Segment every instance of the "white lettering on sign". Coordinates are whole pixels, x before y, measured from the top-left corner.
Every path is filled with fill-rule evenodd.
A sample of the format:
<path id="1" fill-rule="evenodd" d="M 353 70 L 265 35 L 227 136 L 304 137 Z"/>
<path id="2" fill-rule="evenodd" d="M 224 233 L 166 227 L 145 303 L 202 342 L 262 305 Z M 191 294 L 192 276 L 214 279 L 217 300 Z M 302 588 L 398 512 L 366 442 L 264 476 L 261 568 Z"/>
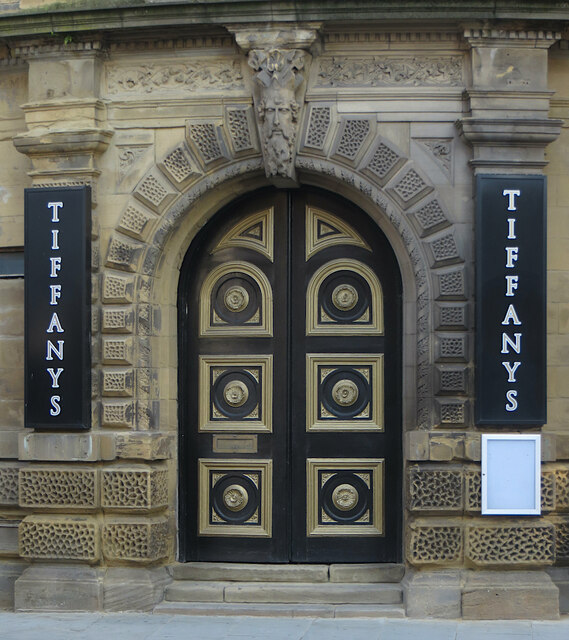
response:
<path id="1" fill-rule="evenodd" d="M 46 339 L 46 361 L 52 361 L 54 357 L 63 362 L 64 358 L 64 348 L 65 340 L 57 340 L 57 347 L 52 340 Z M 55 279 L 59 278 L 62 267 L 61 256 L 56 255 L 49 258 L 50 270 L 49 277 Z M 50 284 L 49 304 L 57 307 L 62 296 L 62 287 L 61 283 Z M 60 389 L 59 378 L 64 371 L 63 367 L 54 368 L 49 366 L 46 370 L 51 379 L 51 389 Z M 64 202 L 49 202 L 46 207 L 51 210 L 51 222 L 56 224 L 60 222 L 60 211 L 64 206 Z M 50 334 L 54 332 L 65 333 L 56 311 L 52 315 L 46 333 Z M 61 414 L 61 395 L 51 395 L 49 412 L 52 417 Z M 59 228 L 51 228 L 51 251 L 59 251 Z"/>
<path id="2" fill-rule="evenodd" d="M 512 351 L 521 356 L 522 348 L 522 332 L 513 333 L 513 337 L 504 330 L 502 336 L 501 354 L 508 354 Z M 519 246 L 505 246 L 505 269 L 514 269 L 518 266 Z M 523 326 L 513 303 L 509 303 L 501 323 L 503 327 L 512 324 L 516 326 Z M 519 284 L 519 274 L 507 274 L 505 278 L 505 297 L 515 298 Z M 506 371 L 508 384 L 516 384 L 516 371 L 522 366 L 522 359 L 512 362 L 502 360 L 502 364 Z M 507 211 L 517 211 L 517 204 L 516 199 L 522 196 L 521 189 L 504 189 L 502 195 L 507 198 Z M 518 390 L 509 388 L 505 394 L 505 411 L 514 412 L 518 409 Z M 516 231 L 517 217 L 507 217 L 507 240 L 517 240 Z"/>

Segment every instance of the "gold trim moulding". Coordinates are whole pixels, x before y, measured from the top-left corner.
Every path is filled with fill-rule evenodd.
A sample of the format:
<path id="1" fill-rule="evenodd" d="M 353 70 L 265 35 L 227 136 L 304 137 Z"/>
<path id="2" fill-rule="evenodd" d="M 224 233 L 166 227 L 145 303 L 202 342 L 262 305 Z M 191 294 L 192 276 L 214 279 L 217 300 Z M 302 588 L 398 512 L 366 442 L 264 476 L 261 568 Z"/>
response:
<path id="1" fill-rule="evenodd" d="M 198 459 L 198 468 L 199 506 L 198 513 L 198 535 L 208 537 L 272 537 L 272 460 L 268 459 L 253 460 L 249 459 L 230 459 L 226 460 L 212 459 Z M 260 521 L 258 525 L 251 525 L 211 524 L 209 520 L 210 513 L 213 508 L 210 502 L 210 472 L 217 472 L 238 471 L 244 474 L 251 473 L 259 473 L 261 479 L 259 488 L 260 496 Z"/>
<path id="2" fill-rule="evenodd" d="M 199 432 L 272 433 L 273 363 L 273 355 L 248 355 L 222 356 L 204 355 L 199 357 Z M 260 367 L 260 378 L 259 383 L 261 387 L 260 400 L 260 414 L 257 419 L 232 420 L 231 418 L 214 420 L 210 419 L 210 409 L 213 402 L 209 371 L 213 368 L 239 368 L 247 370 L 253 367 Z"/>
<path id="3" fill-rule="evenodd" d="M 380 537 L 384 536 L 384 471 L 385 458 L 355 458 L 351 459 L 343 458 L 307 458 L 306 463 L 307 485 L 307 537 L 339 536 L 343 537 L 374 536 Z M 369 488 L 372 493 L 372 522 L 364 524 L 324 525 L 319 522 L 319 496 L 320 488 L 318 480 L 319 471 L 326 471 L 332 475 L 345 470 L 351 470 L 356 474 L 369 474 L 373 476 Z"/>
<path id="4" fill-rule="evenodd" d="M 306 335 L 384 335 L 383 304 L 383 296 L 381 284 L 375 272 L 367 265 L 359 261 L 347 258 L 334 260 L 325 264 L 314 273 L 309 282 L 306 294 Z M 366 281 L 370 288 L 371 296 L 370 302 L 372 318 L 372 323 L 364 325 L 356 321 L 348 324 L 343 324 L 339 322 L 322 323 L 319 318 L 319 292 L 320 288 L 328 276 L 338 271 L 350 271 L 359 275 Z"/>
<path id="5" fill-rule="evenodd" d="M 306 359 L 307 402 L 306 413 L 306 432 L 321 431 L 363 432 L 368 431 L 384 432 L 384 400 L 383 396 L 384 380 L 384 354 L 323 354 L 307 354 Z M 319 415 L 319 366 L 325 367 L 332 370 L 345 365 L 349 365 L 356 369 L 360 367 L 369 367 L 371 371 L 370 400 L 372 407 L 371 414 L 367 420 L 362 418 L 342 420 L 338 419 L 322 420 Z"/>

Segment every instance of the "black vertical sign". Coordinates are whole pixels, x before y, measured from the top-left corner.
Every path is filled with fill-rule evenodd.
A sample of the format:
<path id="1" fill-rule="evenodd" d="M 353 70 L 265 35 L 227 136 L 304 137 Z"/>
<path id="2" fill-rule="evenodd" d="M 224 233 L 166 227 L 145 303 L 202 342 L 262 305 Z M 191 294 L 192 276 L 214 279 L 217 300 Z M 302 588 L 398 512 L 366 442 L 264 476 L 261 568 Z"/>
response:
<path id="1" fill-rule="evenodd" d="M 477 177 L 476 247 L 476 423 L 484 425 L 540 425 L 546 422 L 546 187 L 544 176 L 505 175 L 485 175 Z"/>
<path id="2" fill-rule="evenodd" d="M 90 255 L 91 239 L 90 187 L 71 187 L 67 188 L 37 188 L 25 190 L 25 426 L 37 429 L 81 430 L 91 427 L 90 297 L 91 293 Z"/>

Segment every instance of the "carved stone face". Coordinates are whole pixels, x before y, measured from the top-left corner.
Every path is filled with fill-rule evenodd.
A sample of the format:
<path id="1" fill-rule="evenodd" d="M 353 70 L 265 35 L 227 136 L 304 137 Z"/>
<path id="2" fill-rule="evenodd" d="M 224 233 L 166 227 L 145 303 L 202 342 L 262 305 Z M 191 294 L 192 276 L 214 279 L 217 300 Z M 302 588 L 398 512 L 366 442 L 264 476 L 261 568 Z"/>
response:
<path id="1" fill-rule="evenodd" d="M 265 158 L 267 175 L 288 175 L 292 157 L 292 150 L 294 143 L 296 131 L 295 126 L 297 105 L 295 99 L 293 90 L 274 84 L 264 90 L 260 113 L 262 121 L 262 133 L 264 138 Z"/>
<path id="2" fill-rule="evenodd" d="M 277 136 L 281 136 L 288 140 L 292 138 L 294 134 L 294 127 L 293 104 L 295 104 L 294 96 L 294 92 L 278 86 L 273 85 L 265 90 L 263 97 L 263 130 L 267 139 Z"/>

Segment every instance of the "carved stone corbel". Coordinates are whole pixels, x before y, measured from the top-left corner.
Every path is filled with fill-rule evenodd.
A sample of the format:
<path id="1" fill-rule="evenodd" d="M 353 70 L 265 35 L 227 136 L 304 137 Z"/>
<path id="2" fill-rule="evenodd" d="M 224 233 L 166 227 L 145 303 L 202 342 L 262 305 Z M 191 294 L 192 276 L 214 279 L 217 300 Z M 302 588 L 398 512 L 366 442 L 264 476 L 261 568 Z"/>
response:
<path id="1" fill-rule="evenodd" d="M 278 178 L 296 181 L 294 159 L 298 126 L 299 104 L 296 98 L 296 91 L 303 79 L 300 73 L 304 65 L 304 52 L 300 50 L 291 50 L 273 49 L 268 51 L 252 50 L 249 54 L 249 64 L 256 73 L 257 90 L 254 97 L 259 130 L 267 178 L 274 179 Z"/>
<path id="2" fill-rule="evenodd" d="M 253 96 L 264 161 L 266 175 L 276 186 L 288 186 L 296 182 L 295 159 L 300 110 L 302 104 L 303 70 L 311 57 L 306 50 L 316 42 L 318 25 L 299 25 L 286 28 L 272 28 L 265 25 L 252 25 L 247 28 L 239 27 L 229 28 L 235 35 L 236 41 L 241 48 L 248 53 L 248 63 L 255 73 Z"/>

